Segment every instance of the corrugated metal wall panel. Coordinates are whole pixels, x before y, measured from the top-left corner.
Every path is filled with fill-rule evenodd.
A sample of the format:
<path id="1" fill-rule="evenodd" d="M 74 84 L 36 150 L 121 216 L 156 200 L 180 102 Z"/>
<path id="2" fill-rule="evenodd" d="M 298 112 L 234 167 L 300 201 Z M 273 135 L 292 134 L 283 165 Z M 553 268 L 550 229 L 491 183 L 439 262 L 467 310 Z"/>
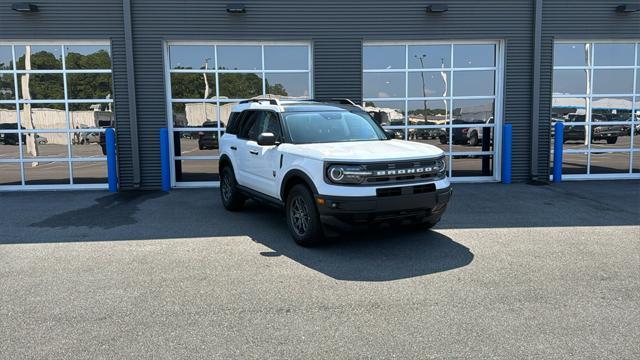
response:
<path id="1" fill-rule="evenodd" d="M 215 40 L 301 40 L 312 41 L 314 45 L 314 95 L 319 98 L 340 97 L 361 98 L 361 42 L 368 40 L 451 40 L 470 39 L 508 40 L 506 52 L 505 120 L 514 125 L 514 162 L 513 175 L 515 180 L 526 180 L 529 172 L 531 105 L 532 0 L 490 1 L 458 0 L 445 1 L 450 10 L 444 14 L 426 14 L 427 2 L 414 0 L 361 0 L 357 1 L 319 0 L 308 1 L 280 0 L 267 1 L 251 0 L 242 1 L 248 12 L 240 15 L 226 13 L 226 2 L 203 0 L 172 1 L 168 0 L 135 0 L 133 4 L 134 50 L 137 86 L 138 114 L 143 187 L 160 187 L 160 168 L 157 135 L 159 127 L 167 126 L 161 41 L 168 39 Z"/>
<path id="2" fill-rule="evenodd" d="M 362 99 L 362 69 L 361 65 L 362 51 L 362 39 L 316 39 L 313 44 L 314 52 L 314 97 L 318 99 L 341 98 L 348 98 L 359 103 Z M 339 67 L 335 66 L 338 63 L 343 65 Z"/>
<path id="3" fill-rule="evenodd" d="M 118 143 L 118 153 L 120 180 L 122 188 L 130 187 L 133 181 L 132 156 L 130 143 L 131 139 L 129 123 L 127 81 L 122 14 L 122 0 L 106 0 L 90 3 L 74 1 L 46 0 L 36 1 L 40 11 L 34 14 L 22 14 L 10 10 L 12 1 L 0 0 L 0 39 L 7 40 L 27 39 L 34 40 L 76 40 L 80 39 L 97 40 L 112 40 L 112 50 L 114 94 Z"/>
<path id="4" fill-rule="evenodd" d="M 640 39 L 640 13 L 621 14 L 615 11 L 616 7 L 626 2 L 594 0 L 545 0 L 543 8 L 543 36 L 541 80 L 540 135 L 540 160 L 538 164 L 541 174 L 549 173 L 550 135 L 550 118 L 552 94 L 553 60 L 553 39 L 600 40 Z"/>

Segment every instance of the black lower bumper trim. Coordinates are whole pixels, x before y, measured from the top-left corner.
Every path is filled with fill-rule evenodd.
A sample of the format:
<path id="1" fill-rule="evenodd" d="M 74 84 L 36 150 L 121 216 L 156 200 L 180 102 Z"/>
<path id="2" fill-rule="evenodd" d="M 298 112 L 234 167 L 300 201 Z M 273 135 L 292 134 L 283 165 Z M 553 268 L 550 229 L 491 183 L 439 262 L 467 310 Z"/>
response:
<path id="1" fill-rule="evenodd" d="M 322 218 L 334 217 L 347 222 L 362 222 L 381 221 L 413 217 L 415 218 L 431 216 L 444 208 L 450 199 L 452 192 L 451 187 L 445 188 L 429 192 L 390 196 L 350 197 L 336 197 L 319 195 L 318 198 L 324 200 L 324 204 L 318 205 L 318 209 Z"/>

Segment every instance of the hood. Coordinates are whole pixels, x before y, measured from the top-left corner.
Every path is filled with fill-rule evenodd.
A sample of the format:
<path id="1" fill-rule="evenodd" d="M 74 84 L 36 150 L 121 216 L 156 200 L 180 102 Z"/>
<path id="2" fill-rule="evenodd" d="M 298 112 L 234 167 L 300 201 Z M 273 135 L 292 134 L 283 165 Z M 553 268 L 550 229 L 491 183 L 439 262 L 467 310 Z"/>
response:
<path id="1" fill-rule="evenodd" d="M 287 152 L 301 156 L 308 157 L 320 160 L 331 161 L 377 162 L 382 161 L 388 161 L 405 160 L 444 156 L 444 152 L 439 148 L 431 145 L 400 140 L 390 140 L 378 141 L 366 141 L 344 142 L 305 144 L 283 144 L 281 150 Z"/>

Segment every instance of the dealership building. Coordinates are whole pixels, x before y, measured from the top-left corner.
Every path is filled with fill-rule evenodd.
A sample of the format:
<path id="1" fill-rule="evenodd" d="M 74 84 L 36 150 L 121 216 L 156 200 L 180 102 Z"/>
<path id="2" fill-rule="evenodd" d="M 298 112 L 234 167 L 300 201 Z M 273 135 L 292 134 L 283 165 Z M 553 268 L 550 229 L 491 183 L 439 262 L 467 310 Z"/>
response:
<path id="1" fill-rule="evenodd" d="M 39 189 L 107 189 L 106 131 L 115 128 L 118 184 L 120 189 L 160 189 L 163 180 L 160 129 L 168 129 L 168 174 L 172 188 L 216 186 L 218 179 L 218 143 L 233 105 L 244 99 L 260 97 L 300 100 L 351 99 L 399 138 L 432 144 L 446 151 L 449 173 L 454 182 L 500 182 L 505 159 L 510 157 L 513 182 L 549 181 L 554 165 L 555 123 L 563 124 L 561 173 L 563 180 L 614 179 L 640 179 L 640 3 L 604 0 L 425 0 L 311 1 L 125 0 L 80 1 L 36 0 L 29 3 L 0 0 L 0 192 Z M 505 143 L 505 125 L 510 124 L 511 142 Z"/>

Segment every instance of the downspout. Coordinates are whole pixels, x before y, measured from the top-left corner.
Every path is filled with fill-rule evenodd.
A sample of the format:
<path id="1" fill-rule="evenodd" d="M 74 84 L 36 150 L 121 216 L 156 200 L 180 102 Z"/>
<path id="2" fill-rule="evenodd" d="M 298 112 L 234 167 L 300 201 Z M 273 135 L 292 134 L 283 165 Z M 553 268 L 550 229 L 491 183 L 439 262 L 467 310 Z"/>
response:
<path id="1" fill-rule="evenodd" d="M 531 166 L 530 175 L 531 181 L 536 182 L 541 180 L 540 178 L 538 165 L 539 153 L 539 128 L 540 124 L 539 120 L 540 104 L 541 49 L 542 35 L 542 14 L 543 0 L 534 0 L 535 4 L 534 17 L 533 61 L 532 70 L 532 112 L 531 135 L 531 159 L 530 157 Z"/>
<path id="2" fill-rule="evenodd" d="M 139 143 L 137 117 L 134 65 L 133 58 L 133 45 L 132 34 L 131 11 L 131 0 L 123 0 L 124 31 L 127 74 L 129 109 L 130 130 L 132 154 L 133 178 L 133 188 L 140 188 L 141 179 L 140 170 Z"/>

